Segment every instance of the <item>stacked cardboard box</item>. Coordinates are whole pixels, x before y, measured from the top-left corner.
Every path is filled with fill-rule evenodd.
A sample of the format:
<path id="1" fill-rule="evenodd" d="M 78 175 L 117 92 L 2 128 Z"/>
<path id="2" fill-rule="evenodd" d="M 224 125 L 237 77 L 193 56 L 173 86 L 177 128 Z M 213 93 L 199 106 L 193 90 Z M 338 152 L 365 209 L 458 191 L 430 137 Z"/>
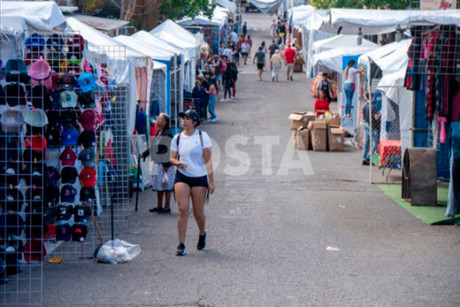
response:
<path id="1" fill-rule="evenodd" d="M 294 137 L 294 148 L 298 150 L 307 150 L 312 149 L 315 151 L 342 151 L 344 148 L 344 130 L 341 126 L 341 120 L 338 113 L 333 113 L 332 117 L 318 118 L 317 120 L 314 113 L 310 112 L 307 113 L 303 112 L 295 112 L 290 114 L 289 118 L 291 121 L 290 129 L 295 132 Z"/>

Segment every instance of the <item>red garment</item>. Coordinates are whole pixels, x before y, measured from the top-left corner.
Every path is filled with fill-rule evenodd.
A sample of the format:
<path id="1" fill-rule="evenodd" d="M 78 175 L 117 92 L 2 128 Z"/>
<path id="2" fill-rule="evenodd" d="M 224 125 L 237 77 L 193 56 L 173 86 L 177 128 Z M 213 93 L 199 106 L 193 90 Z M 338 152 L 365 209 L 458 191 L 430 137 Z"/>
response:
<path id="1" fill-rule="evenodd" d="M 287 64 L 294 64 L 295 54 L 296 54 L 295 50 L 291 48 L 287 48 L 284 52 L 284 56 Z"/>
<path id="2" fill-rule="evenodd" d="M 322 115 L 327 111 L 329 111 L 329 102 L 327 98 L 319 99 L 318 97 L 315 101 L 314 105 L 314 109 L 316 113 L 317 116 Z"/>

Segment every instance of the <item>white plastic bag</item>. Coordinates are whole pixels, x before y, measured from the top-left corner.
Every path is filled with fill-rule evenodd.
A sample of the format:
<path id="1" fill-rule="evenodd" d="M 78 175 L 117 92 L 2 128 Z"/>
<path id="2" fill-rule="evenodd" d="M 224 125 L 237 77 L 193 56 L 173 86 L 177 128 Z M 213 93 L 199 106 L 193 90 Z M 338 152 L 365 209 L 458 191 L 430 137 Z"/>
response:
<path id="1" fill-rule="evenodd" d="M 135 244 L 131 244 L 122 240 L 116 239 L 107 242 L 101 246 L 97 255 L 97 261 L 99 262 L 115 264 L 120 263 L 128 262 L 135 258 L 141 251 L 140 245 Z"/>
<path id="2" fill-rule="evenodd" d="M 162 182 L 162 186 L 167 186 L 169 184 L 169 180 L 168 176 L 166 172 L 164 172 Z"/>

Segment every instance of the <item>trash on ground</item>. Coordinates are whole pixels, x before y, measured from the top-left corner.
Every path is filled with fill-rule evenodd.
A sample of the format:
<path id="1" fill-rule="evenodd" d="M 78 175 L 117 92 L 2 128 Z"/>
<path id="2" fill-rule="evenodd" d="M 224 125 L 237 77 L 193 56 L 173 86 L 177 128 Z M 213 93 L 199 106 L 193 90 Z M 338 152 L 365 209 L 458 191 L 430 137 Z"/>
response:
<path id="1" fill-rule="evenodd" d="M 102 245 L 97 255 L 97 260 L 98 262 L 115 264 L 120 263 L 128 262 L 135 258 L 141 251 L 140 246 L 136 244 L 132 244 L 122 240 L 116 239 L 115 240 L 111 240 Z"/>

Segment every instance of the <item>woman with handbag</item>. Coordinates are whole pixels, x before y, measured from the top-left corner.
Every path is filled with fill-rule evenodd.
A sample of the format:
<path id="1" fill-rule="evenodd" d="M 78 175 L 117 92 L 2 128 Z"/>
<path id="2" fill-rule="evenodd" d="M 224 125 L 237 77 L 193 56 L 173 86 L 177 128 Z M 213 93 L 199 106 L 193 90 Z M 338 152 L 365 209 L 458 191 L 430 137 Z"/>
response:
<path id="1" fill-rule="evenodd" d="M 189 214 L 190 198 L 192 202 L 193 212 L 199 231 L 199 239 L 197 245 L 197 250 L 202 250 L 206 244 L 206 238 L 204 206 L 207 192 L 211 195 L 214 191 L 214 187 L 213 172 L 211 160 L 211 142 L 209 136 L 204 132 L 195 128 L 201 123 L 198 114 L 192 110 L 188 110 L 179 114 L 182 119 L 184 131 L 176 135 L 171 142 L 170 160 L 173 165 L 177 167 L 174 189 L 179 212 L 178 221 L 178 239 L 179 243 L 176 253 L 177 256 L 186 256 L 185 240 L 188 218 Z"/>
<path id="2" fill-rule="evenodd" d="M 141 157 L 145 159 L 150 154 L 151 160 L 154 164 L 152 174 L 152 190 L 157 192 L 157 206 L 149 210 L 150 212 L 165 213 L 171 213 L 170 205 L 171 193 L 172 192 L 175 178 L 175 169 L 171 164 L 169 160 L 169 153 L 172 137 L 173 137 L 170 130 L 170 117 L 164 113 L 160 113 L 157 119 L 156 124 L 158 128 L 157 132 L 152 141 L 149 149 L 141 154 Z M 164 199 L 164 208 L 163 205 L 163 197 Z"/>

